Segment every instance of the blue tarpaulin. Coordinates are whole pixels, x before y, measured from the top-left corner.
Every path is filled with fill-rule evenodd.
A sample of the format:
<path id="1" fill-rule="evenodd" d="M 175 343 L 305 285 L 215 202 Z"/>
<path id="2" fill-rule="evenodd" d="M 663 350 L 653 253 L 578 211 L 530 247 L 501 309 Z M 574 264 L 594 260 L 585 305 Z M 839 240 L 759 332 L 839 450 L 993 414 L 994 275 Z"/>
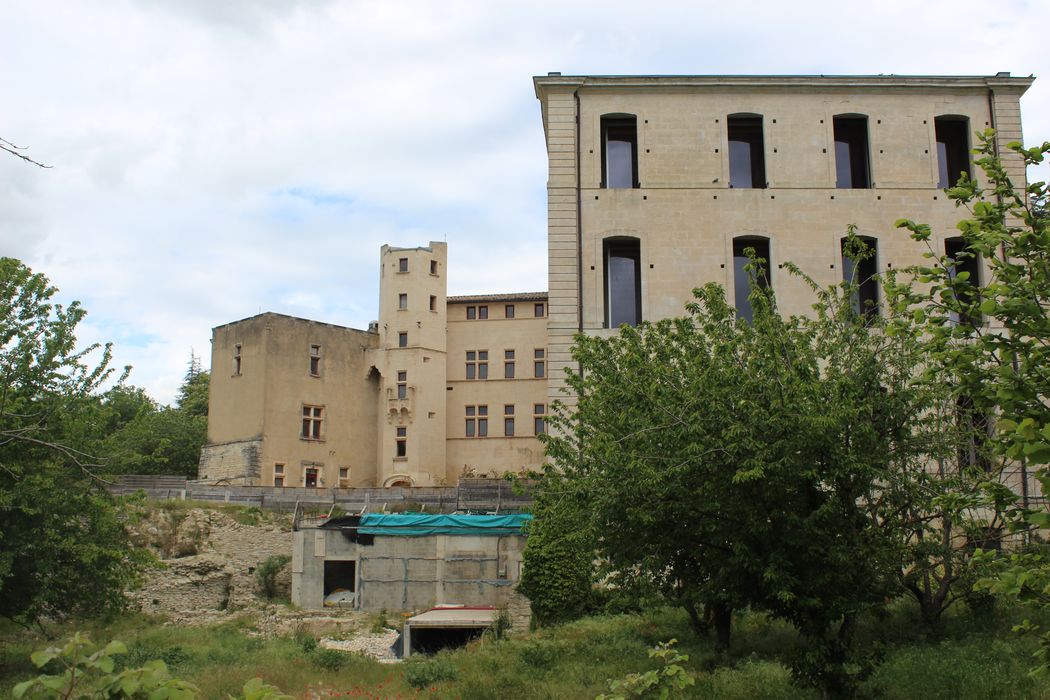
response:
<path id="1" fill-rule="evenodd" d="M 533 516 L 528 514 L 491 515 L 399 514 L 367 514 L 361 516 L 358 532 L 364 534 L 395 536 L 422 536 L 442 534 L 451 535 L 494 536 L 519 535 Z"/>

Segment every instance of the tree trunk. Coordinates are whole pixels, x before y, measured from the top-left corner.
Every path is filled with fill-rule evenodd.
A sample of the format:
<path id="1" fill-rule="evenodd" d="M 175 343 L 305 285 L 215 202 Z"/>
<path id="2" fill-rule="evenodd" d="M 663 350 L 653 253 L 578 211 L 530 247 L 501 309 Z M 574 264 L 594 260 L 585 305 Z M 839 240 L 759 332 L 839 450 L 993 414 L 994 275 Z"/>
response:
<path id="1" fill-rule="evenodd" d="M 692 602 L 683 602 L 682 606 L 686 611 L 689 617 L 691 628 L 698 637 L 706 637 L 710 630 L 710 621 L 709 606 L 705 606 L 704 613 L 702 617 L 697 609 L 696 604 Z"/>
<path id="2" fill-rule="evenodd" d="M 728 651 L 730 644 L 730 638 L 732 614 L 732 608 L 728 605 L 724 603 L 713 603 L 711 606 L 713 619 L 716 635 L 715 648 L 716 652 L 721 653 Z"/>

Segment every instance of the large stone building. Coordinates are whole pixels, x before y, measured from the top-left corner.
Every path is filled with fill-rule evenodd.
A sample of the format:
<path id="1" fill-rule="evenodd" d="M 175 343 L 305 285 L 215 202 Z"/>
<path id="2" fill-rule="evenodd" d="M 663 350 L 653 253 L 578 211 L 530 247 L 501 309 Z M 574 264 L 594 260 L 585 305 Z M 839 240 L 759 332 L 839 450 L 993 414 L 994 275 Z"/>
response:
<path id="1" fill-rule="evenodd" d="M 431 486 L 455 482 L 462 474 L 520 472 L 539 468 L 543 449 L 535 436 L 543 431 L 546 408 L 546 293 L 447 297 L 446 243 L 432 242 L 427 248 L 381 248 L 379 321 L 363 331 L 268 312 L 213 329 L 208 441 L 202 453 L 198 477 L 206 481 L 253 485 L 322 487 L 379 486 Z"/>
<path id="2" fill-rule="evenodd" d="M 894 227 L 895 219 L 909 218 L 931 224 L 935 249 L 952 253 L 961 244 L 955 224 L 963 215 L 942 192 L 963 170 L 980 179 L 969 163 L 974 132 L 995 127 L 1000 151 L 1016 186 L 1026 182 L 1022 162 L 1002 146 L 1021 137 L 1019 99 L 1034 80 L 1001 73 L 991 77 L 817 76 L 564 76 L 554 73 L 533 79 L 541 108 L 549 161 L 548 196 L 550 397 L 561 396 L 563 368 L 570 364 L 571 337 L 578 332 L 603 335 L 620 324 L 680 315 L 692 289 L 712 281 L 723 285 L 740 313 L 748 314 L 744 248 L 751 247 L 769 262 L 768 283 L 774 287 L 784 314 L 807 313 L 813 298 L 805 283 L 781 270 L 783 262 L 792 260 L 823 285 L 837 282 L 845 272 L 840 243 L 851 223 L 876 247 L 877 255 L 861 276 L 921 262 L 923 249 Z M 869 283 L 860 292 L 878 308 L 878 285 Z"/>
<path id="3" fill-rule="evenodd" d="M 962 214 L 942 192 L 964 171 L 980 180 L 969 161 L 974 132 L 993 127 L 1008 170 L 1019 187 L 1026 181 L 1023 165 L 1003 144 L 1021 139 L 1019 100 L 1034 79 L 1000 74 L 985 77 L 821 76 L 564 76 L 554 73 L 534 79 L 548 152 L 549 293 L 446 298 L 446 246 L 437 242 L 419 249 L 383 248 L 379 324 L 365 332 L 268 313 L 214 329 L 209 441 L 201 458 L 201 479 L 289 486 L 426 485 L 453 483 L 464 472 L 518 471 L 540 465 L 543 453 L 536 437 L 550 402 L 562 396 L 573 333 L 607 334 L 619 325 L 680 315 L 694 288 L 713 281 L 723 284 L 741 314 L 748 315 L 744 249 L 752 248 L 769 262 L 767 277 L 785 314 L 807 313 L 812 300 L 807 286 L 781 269 L 785 260 L 797 263 L 819 283 L 834 284 L 850 271 L 840 249 L 849 224 L 875 248 L 877 256 L 858 271 L 864 280 L 874 273 L 921 262 L 923 249 L 894 227 L 895 219 L 910 218 L 931 224 L 934 249 L 954 253 L 963 245 L 955 225 Z M 877 311 L 880 290 L 870 281 L 860 288 L 861 299 Z M 975 279 L 983 272 L 977 261 L 964 264 Z"/>

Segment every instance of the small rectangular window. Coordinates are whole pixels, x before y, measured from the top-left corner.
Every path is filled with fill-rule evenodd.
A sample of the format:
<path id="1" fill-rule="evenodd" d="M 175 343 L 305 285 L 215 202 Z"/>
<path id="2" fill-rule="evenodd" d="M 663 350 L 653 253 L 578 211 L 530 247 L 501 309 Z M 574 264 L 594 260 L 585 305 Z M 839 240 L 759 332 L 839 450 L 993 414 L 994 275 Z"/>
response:
<path id="1" fill-rule="evenodd" d="M 515 432 L 514 405 L 504 405 L 504 437 L 514 437 Z"/>
<path id="2" fill-rule="evenodd" d="M 601 117 L 601 138 L 602 178 L 601 187 L 610 189 L 639 187 L 638 177 L 637 130 L 637 118 L 632 115 L 606 115 Z"/>
<path id="3" fill-rule="evenodd" d="M 345 487 L 348 485 L 350 472 L 349 468 L 345 467 L 339 467 L 339 487 Z"/>
<path id="4" fill-rule="evenodd" d="M 540 435 L 545 433 L 545 404 L 534 404 L 534 435 Z"/>
<path id="5" fill-rule="evenodd" d="M 761 115 L 729 115 L 727 119 L 728 131 L 730 188 L 766 188 L 766 182 L 764 160 L 763 120 Z"/>
<path id="6" fill-rule="evenodd" d="M 431 260 L 429 264 L 430 266 L 430 274 L 435 275 L 437 274 L 437 261 L 433 260 Z"/>
<path id="7" fill-rule="evenodd" d="M 285 474 L 285 463 L 275 463 L 274 468 L 274 474 Z"/>
<path id="8" fill-rule="evenodd" d="M 403 273 L 408 272 L 408 258 L 399 258 L 399 272 Z"/>
<path id="9" fill-rule="evenodd" d="M 466 320 L 472 320 L 476 319 L 476 306 L 466 306 Z"/>
<path id="10" fill-rule="evenodd" d="M 534 352 L 534 378 L 541 378 L 545 377 L 545 349 L 536 349 Z"/>
<path id="11" fill-rule="evenodd" d="M 509 319 L 513 319 L 515 316 L 515 307 L 513 304 L 505 305 L 505 318 Z"/>
<path id="12" fill-rule="evenodd" d="M 284 485 L 284 477 L 282 476 L 275 476 L 274 479 L 274 486 L 277 487 L 283 487 Z"/>
<path id="13" fill-rule="evenodd" d="M 484 380 L 488 379 L 488 351 L 482 351 L 478 350 L 478 366 L 477 379 Z"/>
<path id="14" fill-rule="evenodd" d="M 310 345 L 309 369 L 312 376 L 320 376 L 321 346 L 319 345 Z"/>
<path id="15" fill-rule="evenodd" d="M 478 307 L 478 319 L 483 320 L 488 319 L 488 305 L 482 305 Z"/>
<path id="16" fill-rule="evenodd" d="M 302 426 L 301 437 L 305 439 L 320 440 L 322 435 L 323 407 L 304 405 L 302 411 Z"/>
<path id="17" fill-rule="evenodd" d="M 515 350 L 506 350 L 505 355 L 504 368 L 505 366 L 504 379 L 513 379 L 515 376 Z"/>
<path id="18" fill-rule="evenodd" d="M 401 310 L 407 310 L 408 306 L 408 297 L 407 293 L 400 293 L 398 296 L 398 308 Z"/>
<path id="19" fill-rule="evenodd" d="M 429 311 L 436 311 L 437 299 L 436 295 L 430 295 L 429 300 Z"/>
<path id="20" fill-rule="evenodd" d="M 315 488 L 318 486 L 319 476 L 319 470 L 315 467 L 307 467 L 304 472 L 304 485 L 309 488 Z"/>
<path id="21" fill-rule="evenodd" d="M 939 181 L 938 188 L 945 189 L 956 185 L 962 174 L 970 177 L 969 123 L 966 117 L 942 116 L 935 118 L 935 129 L 937 148 Z"/>
<path id="22" fill-rule="evenodd" d="M 397 397 L 399 400 L 403 400 L 407 399 L 407 371 L 397 371 Z"/>
<path id="23" fill-rule="evenodd" d="M 405 458 L 407 455 L 407 427 L 396 427 L 395 454 L 396 458 Z"/>
<path id="24" fill-rule="evenodd" d="M 242 366 L 241 359 L 241 354 L 242 344 L 234 344 L 233 367 L 233 375 L 240 375 Z"/>
<path id="25" fill-rule="evenodd" d="M 398 347 L 403 348 L 408 346 L 408 332 L 398 332 Z"/>
<path id="26" fill-rule="evenodd" d="M 534 307 L 534 317 L 540 318 L 545 316 L 545 303 L 536 303 Z"/>
<path id="27" fill-rule="evenodd" d="M 835 145 L 836 187 L 842 189 L 858 189 L 870 188 L 868 130 L 867 117 L 860 115 L 834 116 L 833 123 Z"/>

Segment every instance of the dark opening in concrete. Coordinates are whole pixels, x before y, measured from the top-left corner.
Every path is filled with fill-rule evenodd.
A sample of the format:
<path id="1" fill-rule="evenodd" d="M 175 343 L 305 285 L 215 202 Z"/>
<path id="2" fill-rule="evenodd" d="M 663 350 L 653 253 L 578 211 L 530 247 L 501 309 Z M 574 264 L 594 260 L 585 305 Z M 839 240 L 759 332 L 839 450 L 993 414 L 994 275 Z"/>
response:
<path id="1" fill-rule="evenodd" d="M 356 588 L 356 561 L 324 561 L 324 593 L 326 597 L 338 589 L 354 592 Z"/>

